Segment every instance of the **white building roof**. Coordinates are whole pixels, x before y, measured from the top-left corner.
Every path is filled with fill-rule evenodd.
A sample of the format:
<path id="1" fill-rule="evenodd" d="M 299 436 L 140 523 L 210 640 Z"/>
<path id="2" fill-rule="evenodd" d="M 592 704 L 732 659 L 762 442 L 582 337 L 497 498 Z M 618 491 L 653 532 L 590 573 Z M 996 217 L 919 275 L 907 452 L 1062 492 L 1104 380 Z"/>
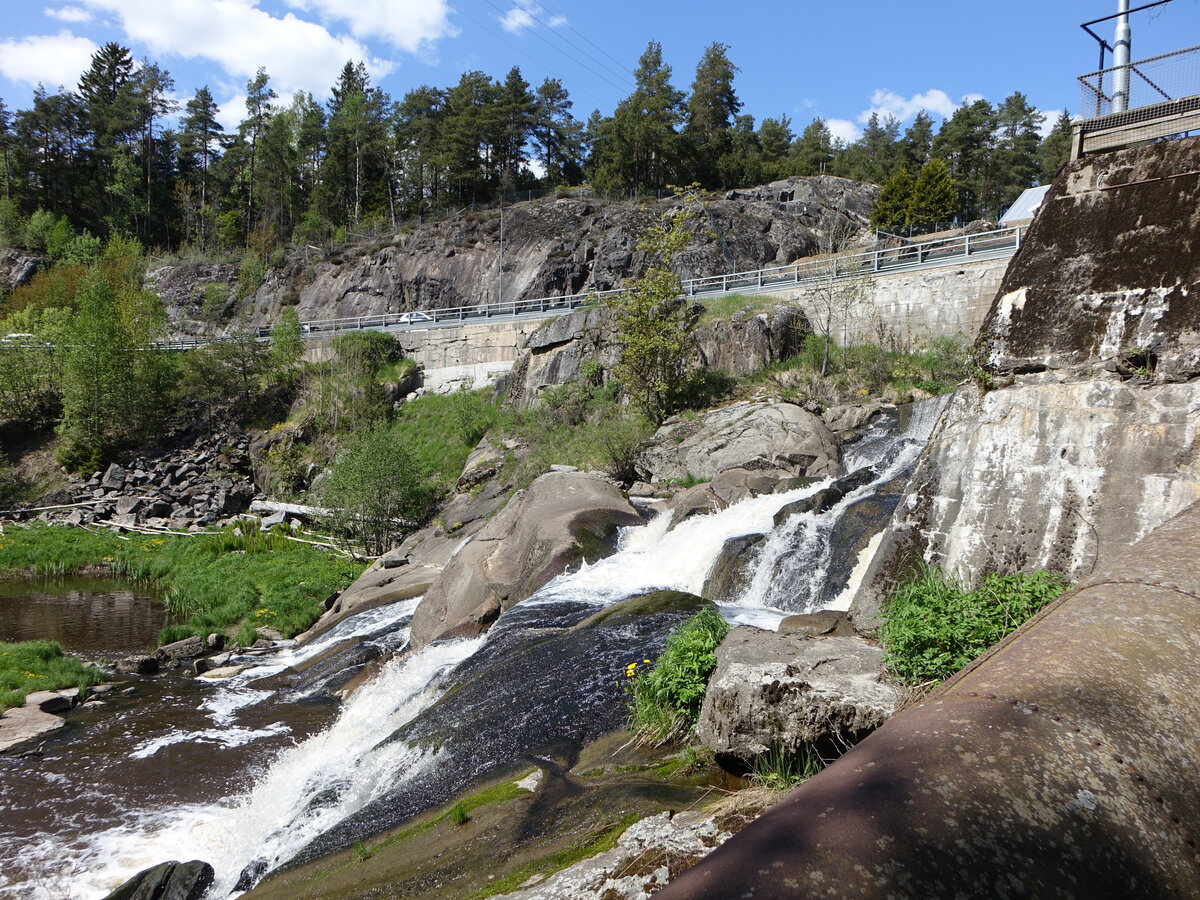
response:
<path id="1" fill-rule="evenodd" d="M 1025 190 L 999 220 L 1002 226 L 1013 225 L 1032 220 L 1044 199 L 1050 185 L 1039 185 Z"/>

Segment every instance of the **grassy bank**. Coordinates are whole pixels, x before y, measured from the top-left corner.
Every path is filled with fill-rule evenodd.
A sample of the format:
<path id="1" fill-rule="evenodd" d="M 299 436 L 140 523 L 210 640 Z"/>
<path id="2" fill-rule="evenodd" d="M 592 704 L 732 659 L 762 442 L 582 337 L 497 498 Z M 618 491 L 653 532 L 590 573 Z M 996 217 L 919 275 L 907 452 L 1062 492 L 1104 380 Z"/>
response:
<path id="1" fill-rule="evenodd" d="M 15 643 L 0 643 L 0 710 L 22 705 L 26 694 L 31 692 L 75 687 L 82 688 L 99 683 L 103 676 L 96 668 L 84 666 L 77 658 L 65 656 L 59 644 L 52 641 L 30 641 Z"/>
<path id="2" fill-rule="evenodd" d="M 225 531 L 197 536 L 118 536 L 111 533 L 72 528 L 34 525 L 27 528 L 8 527 L 0 538 L 0 577 L 12 578 L 70 574 L 97 570 L 154 583 L 164 591 L 164 599 L 176 624 L 165 628 L 158 638 L 162 644 L 191 635 L 239 629 L 238 640 L 252 642 L 254 627 L 271 627 L 290 637 L 307 629 L 322 612 L 324 598 L 351 583 L 365 567 L 360 563 L 290 541 L 280 536 L 251 534 L 241 538 Z"/>

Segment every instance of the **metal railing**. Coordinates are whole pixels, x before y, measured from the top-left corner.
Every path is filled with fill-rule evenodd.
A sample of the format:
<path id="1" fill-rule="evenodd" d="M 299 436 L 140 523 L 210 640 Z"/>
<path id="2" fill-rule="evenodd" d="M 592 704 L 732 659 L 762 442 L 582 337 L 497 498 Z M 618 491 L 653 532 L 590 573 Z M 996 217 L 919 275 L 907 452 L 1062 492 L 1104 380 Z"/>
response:
<path id="1" fill-rule="evenodd" d="M 1184 49 L 1132 62 L 1127 66 L 1114 66 L 1080 76 L 1081 96 L 1080 112 L 1086 119 L 1114 114 L 1113 95 L 1120 74 L 1129 71 L 1129 95 L 1125 110 L 1131 114 L 1135 109 L 1200 93 L 1200 44 Z"/>

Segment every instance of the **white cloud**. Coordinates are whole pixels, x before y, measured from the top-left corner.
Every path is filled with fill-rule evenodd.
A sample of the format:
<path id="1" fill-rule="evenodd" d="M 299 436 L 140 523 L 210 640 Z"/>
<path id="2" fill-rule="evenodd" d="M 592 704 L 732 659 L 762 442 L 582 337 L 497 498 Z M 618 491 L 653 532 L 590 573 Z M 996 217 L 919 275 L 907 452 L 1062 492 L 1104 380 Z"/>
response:
<path id="1" fill-rule="evenodd" d="M 290 12 L 279 18 L 259 9 L 256 0 L 130 0 L 81 0 L 88 8 L 117 15 L 129 41 L 147 45 L 152 55 L 214 60 L 233 79 L 250 79 L 260 66 L 265 67 L 274 89 L 283 97 L 305 89 L 320 97 L 326 96 L 346 60 L 363 61 L 376 80 L 394 69 L 393 62 L 375 57 L 366 46 L 348 36 L 331 34 L 324 26 L 300 18 Z"/>
<path id="2" fill-rule="evenodd" d="M 92 41 L 64 30 L 55 35 L 30 36 L 25 38 L 0 41 L 0 73 L 14 81 L 34 85 L 40 82 L 52 89 L 58 86 L 73 87 L 90 64 L 92 56 L 99 49 Z"/>
<path id="3" fill-rule="evenodd" d="M 90 22 L 92 19 L 92 14 L 87 10 L 78 6 L 68 5 L 57 9 L 49 7 L 45 9 L 45 14 L 50 17 L 65 22 L 77 24 Z"/>
<path id="4" fill-rule="evenodd" d="M 833 138 L 841 140 L 847 143 L 851 143 L 861 137 L 862 131 L 855 123 L 844 119 L 825 119 L 825 125 L 829 130 Z"/>
<path id="5" fill-rule="evenodd" d="M 503 28 L 510 32 L 516 32 L 542 24 L 549 28 L 561 28 L 569 23 L 565 16 L 551 13 L 536 0 L 514 0 L 514 4 L 499 20 Z M 535 14 L 538 10 L 550 17 L 544 21 L 538 19 Z"/>
<path id="6" fill-rule="evenodd" d="M 518 2 L 501 17 L 500 23 L 505 30 L 511 32 L 518 32 L 523 29 L 534 27 L 535 20 L 531 12 L 532 2 L 518 0 Z"/>
<path id="7" fill-rule="evenodd" d="M 338 0 L 287 0 L 290 6 L 304 10 L 315 10 L 328 20 L 342 21 L 349 25 L 352 33 L 361 40 L 379 36 L 394 47 L 415 54 L 428 52 L 433 43 L 442 38 L 455 36 L 458 31 L 448 19 L 450 8 L 444 0 Z"/>
<path id="8" fill-rule="evenodd" d="M 858 115 L 857 121 L 865 124 L 873 113 L 882 118 L 890 116 L 902 122 L 912 119 L 923 110 L 943 119 L 951 116 L 961 103 L 972 103 L 984 97 L 978 94 L 967 94 L 957 104 L 942 90 L 934 89 L 906 98 L 890 90 L 880 89 L 874 91 L 869 100 L 871 106 Z"/>

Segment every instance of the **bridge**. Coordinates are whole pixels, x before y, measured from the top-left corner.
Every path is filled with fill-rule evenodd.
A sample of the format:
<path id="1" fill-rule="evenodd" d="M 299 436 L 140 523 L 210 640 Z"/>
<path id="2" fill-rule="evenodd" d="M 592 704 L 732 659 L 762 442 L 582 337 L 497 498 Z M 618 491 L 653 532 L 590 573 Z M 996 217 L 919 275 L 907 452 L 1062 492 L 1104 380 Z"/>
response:
<path id="1" fill-rule="evenodd" d="M 683 296 L 708 300 L 731 294 L 802 292 L 829 282 L 857 279 L 879 279 L 884 276 L 949 267 L 961 267 L 964 263 L 1008 259 L 1020 248 L 1024 227 L 1020 226 L 974 234 L 967 234 L 834 257 L 805 259 L 790 265 L 688 279 L 682 282 Z M 428 318 L 416 322 L 411 312 L 393 312 L 362 316 L 309 320 L 300 323 L 304 339 L 315 340 L 355 331 L 372 330 L 398 333 L 419 330 L 458 328 L 467 325 L 507 321 L 542 320 L 625 293 L 625 288 L 420 311 Z M 200 337 L 167 340 L 157 345 L 164 349 L 188 349 L 214 342 L 214 338 Z M 269 340 L 273 326 L 261 326 L 254 335 L 262 340 Z"/>

